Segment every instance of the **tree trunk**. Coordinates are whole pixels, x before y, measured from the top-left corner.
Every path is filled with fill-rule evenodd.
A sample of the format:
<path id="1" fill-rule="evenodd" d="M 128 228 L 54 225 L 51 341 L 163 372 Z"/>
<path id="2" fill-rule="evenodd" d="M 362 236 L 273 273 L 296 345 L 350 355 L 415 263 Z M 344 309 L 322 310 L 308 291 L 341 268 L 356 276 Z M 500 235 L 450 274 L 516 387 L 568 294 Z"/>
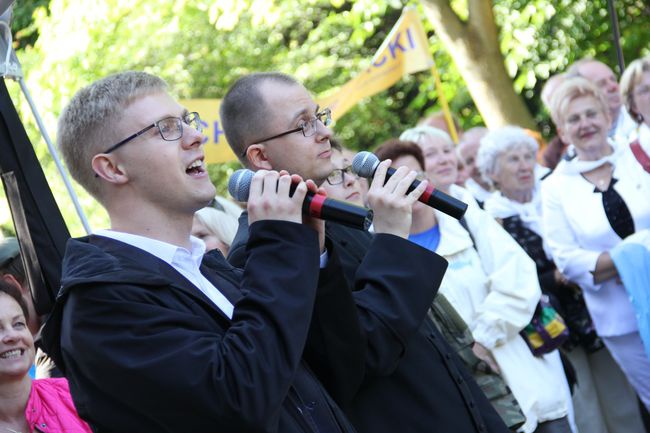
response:
<path id="1" fill-rule="evenodd" d="M 423 5 L 427 16 L 455 62 L 480 113 L 487 127 L 492 128 L 507 125 L 516 125 L 531 129 L 538 129 L 521 97 L 514 91 L 512 79 L 508 75 L 504 65 L 504 58 L 499 48 L 498 32 L 490 0 L 468 0 L 469 16 L 468 21 L 462 21 L 451 8 L 448 0 L 424 0 Z"/>

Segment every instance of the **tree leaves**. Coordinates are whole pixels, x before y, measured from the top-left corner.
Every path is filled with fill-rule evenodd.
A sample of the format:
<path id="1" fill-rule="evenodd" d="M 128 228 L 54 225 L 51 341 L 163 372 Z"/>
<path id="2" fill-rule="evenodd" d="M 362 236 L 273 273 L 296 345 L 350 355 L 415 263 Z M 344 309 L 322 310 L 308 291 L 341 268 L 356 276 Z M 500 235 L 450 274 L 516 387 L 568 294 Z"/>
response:
<path id="1" fill-rule="evenodd" d="M 51 134 L 55 131 L 55 120 L 65 103 L 78 88 L 107 74 L 127 69 L 147 70 L 166 79 L 179 98 L 220 98 L 236 78 L 251 71 L 278 70 L 298 76 L 315 95 L 342 85 L 363 69 L 397 20 L 406 1 L 389 0 L 175 0 L 40 0 L 33 2 L 17 2 L 14 30 L 20 32 L 19 55 L 30 88 Z M 548 131 L 548 115 L 542 110 L 539 95 L 542 83 L 552 74 L 565 69 L 571 62 L 585 55 L 592 55 L 612 65 L 616 64 L 605 0 L 493 0 L 496 22 L 500 29 L 500 48 L 516 89 L 522 93 L 530 110 L 544 130 Z M 412 126 L 425 114 L 440 110 L 431 73 L 424 72 L 407 77 L 392 88 L 362 102 L 336 123 L 335 129 L 347 146 L 357 149 L 370 148 Z M 431 49 L 443 80 L 443 91 L 465 128 L 479 124 L 481 120 L 459 73 L 431 25 L 423 19 Z M 624 52 L 628 61 L 650 52 L 647 24 L 650 13 L 643 0 L 617 0 Z M 79 226 L 53 171 L 53 164 L 44 150 L 24 103 L 20 101 L 19 106 L 62 208 L 74 234 L 79 234 Z M 229 172 L 234 166 L 210 168 L 211 175 L 222 192 Z M 470 12 L 467 0 L 450 0 L 454 10 L 464 21 Z M 98 214 L 95 206 L 87 206 L 92 221 Z M 97 226 L 105 223 L 103 216 L 93 221 Z M 84 196 L 85 206 L 93 201 Z"/>

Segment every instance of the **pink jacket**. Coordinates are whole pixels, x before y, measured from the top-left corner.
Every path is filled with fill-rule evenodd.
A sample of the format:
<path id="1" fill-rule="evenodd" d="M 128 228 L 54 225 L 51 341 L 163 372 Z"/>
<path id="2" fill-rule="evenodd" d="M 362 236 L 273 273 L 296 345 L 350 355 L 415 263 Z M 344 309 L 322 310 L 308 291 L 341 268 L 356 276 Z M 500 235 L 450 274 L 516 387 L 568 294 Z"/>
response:
<path id="1" fill-rule="evenodd" d="M 48 433 L 92 433 L 91 429 L 78 415 L 71 397 L 67 380 L 64 378 L 34 379 L 25 413 L 26 419 L 32 431 L 38 431 Z"/>

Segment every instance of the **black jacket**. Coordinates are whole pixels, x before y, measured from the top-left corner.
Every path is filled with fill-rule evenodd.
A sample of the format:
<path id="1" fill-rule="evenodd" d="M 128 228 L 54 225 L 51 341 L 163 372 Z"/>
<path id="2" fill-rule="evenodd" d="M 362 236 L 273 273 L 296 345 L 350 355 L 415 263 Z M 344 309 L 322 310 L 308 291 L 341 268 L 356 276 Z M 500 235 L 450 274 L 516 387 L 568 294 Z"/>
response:
<path id="1" fill-rule="evenodd" d="M 360 433 L 373 433 L 488 432 L 507 433 L 508 429 L 458 358 L 426 315 L 446 270 L 446 260 L 406 240 L 388 235 L 375 235 L 327 222 L 326 231 L 332 252 L 340 268 L 337 273 L 330 269 L 328 277 L 321 276 L 321 283 L 332 283 L 335 275 L 338 283 L 352 288 L 359 322 L 367 342 L 364 376 L 356 389 L 348 388 L 345 400 L 339 402 Z M 248 232 L 246 214 L 240 218 L 240 226 L 228 259 L 235 265 L 245 262 L 245 242 Z M 321 378 L 324 385 L 329 388 L 331 384 L 328 380 Z M 316 366 L 307 356 L 311 367 L 318 371 Z M 338 381 L 350 373 L 343 371 Z M 327 326 L 323 320 L 320 325 Z"/>
<path id="2" fill-rule="evenodd" d="M 167 263 L 140 249 L 105 237 L 95 236 L 69 241 L 64 262 L 62 286 L 56 306 L 43 331 L 43 338 L 48 351 L 65 371 L 77 409 L 97 432 L 282 432 L 353 432 L 345 417 L 301 359 L 316 293 L 319 264 L 317 238 L 312 230 L 294 223 L 261 221 L 251 227 L 249 266 L 243 271 L 232 268 L 218 252 L 204 256 L 201 271 L 236 307 L 231 321 L 201 292 Z"/>

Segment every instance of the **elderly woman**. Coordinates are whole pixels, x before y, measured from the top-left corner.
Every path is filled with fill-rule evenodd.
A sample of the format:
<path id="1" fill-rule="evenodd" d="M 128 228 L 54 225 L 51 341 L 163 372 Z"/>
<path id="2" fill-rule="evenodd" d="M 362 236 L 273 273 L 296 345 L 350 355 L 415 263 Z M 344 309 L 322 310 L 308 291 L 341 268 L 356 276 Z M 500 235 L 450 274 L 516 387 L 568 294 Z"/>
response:
<path id="1" fill-rule="evenodd" d="M 430 127 L 417 127 L 404 133 L 400 138 L 417 142 L 421 146 L 405 141 L 390 142 L 376 150 L 381 159 L 391 158 L 395 166 L 405 166 L 418 171 L 426 170 L 433 184 L 443 191 L 451 194 L 469 204 L 463 223 L 447 215 L 418 203 L 413 208 L 413 220 L 410 239 L 424 247 L 434 251 L 448 260 L 449 266 L 439 290 L 444 295 L 470 328 L 475 341 L 474 352 L 495 370 L 500 372 L 512 391 L 526 417 L 526 421 L 519 431 L 528 432 L 571 432 L 567 417 L 570 404 L 568 388 L 557 351 L 540 357 L 534 356 L 519 333 L 530 321 L 541 294 L 533 262 L 493 218 L 481 210 L 469 191 L 455 185 L 456 156 L 451 141 L 440 140 L 438 135 L 429 134 Z"/>
<path id="2" fill-rule="evenodd" d="M 610 116 L 606 99 L 599 89 L 585 79 L 577 77 L 564 81 L 554 93 L 551 103 L 551 113 L 561 138 L 573 147 L 576 155 L 574 159 L 561 161 L 554 172 L 542 183 L 542 211 L 545 236 L 556 264 L 561 273 L 582 288 L 586 303 L 598 333 L 640 397 L 646 408 L 650 408 L 650 361 L 645 353 L 639 333 L 634 310 L 609 253 L 619 242 L 637 231 L 650 227 L 650 177 L 637 162 L 628 145 L 618 145 L 607 138 Z"/>
<path id="3" fill-rule="evenodd" d="M 18 433 L 44 432 L 57 433 L 91 433 L 90 427 L 80 419 L 73 404 L 66 379 L 58 378 L 31 380 L 29 371 L 34 361 L 35 352 L 33 339 L 27 325 L 29 311 L 18 287 L 0 278 L 0 431 Z"/>
<path id="4" fill-rule="evenodd" d="M 636 136 L 638 140 L 634 140 L 631 145 L 634 155 L 648 173 L 650 170 L 650 56 L 632 61 L 622 75 L 621 82 L 621 90 L 626 108 L 631 116 L 639 125 Z"/>
<path id="5" fill-rule="evenodd" d="M 538 150 L 538 142 L 522 129 L 517 127 L 509 126 L 490 131 L 482 140 L 476 163 L 487 182 L 496 188 L 496 192 L 485 202 L 485 210 L 494 217 L 501 221 L 504 228 L 519 244 L 535 262 L 541 290 L 554 300 L 553 304 L 564 318 L 570 330 L 571 339 L 563 345 L 576 371 L 578 383 L 573 396 L 577 426 L 580 432 L 598 433 L 615 432 L 642 432 L 635 395 L 624 376 L 596 333 L 579 287 L 568 282 L 557 269 L 551 257 L 541 229 L 542 214 L 540 184 L 535 178 L 535 156 Z"/>

